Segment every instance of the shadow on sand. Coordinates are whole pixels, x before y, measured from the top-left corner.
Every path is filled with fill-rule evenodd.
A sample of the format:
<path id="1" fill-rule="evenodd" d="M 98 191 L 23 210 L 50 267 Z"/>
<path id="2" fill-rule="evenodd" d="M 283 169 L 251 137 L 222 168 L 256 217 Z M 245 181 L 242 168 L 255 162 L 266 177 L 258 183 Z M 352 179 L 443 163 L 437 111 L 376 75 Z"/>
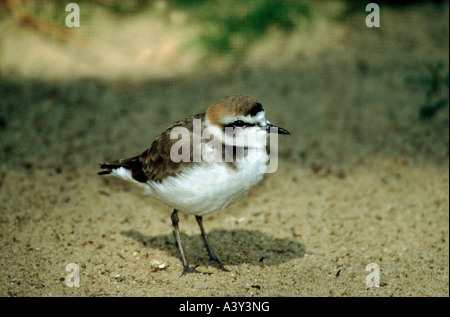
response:
<path id="1" fill-rule="evenodd" d="M 221 261 L 226 265 L 239 265 L 245 263 L 256 265 L 275 265 L 295 259 L 301 258 L 305 255 L 306 249 L 304 245 L 291 239 L 279 239 L 270 237 L 260 231 L 254 230 L 234 229 L 230 230 L 218 229 L 213 229 L 208 234 L 209 239 L 215 252 Z M 179 258 L 179 252 L 177 248 L 173 234 L 169 234 L 156 236 L 147 236 L 136 230 L 131 229 L 120 233 L 125 236 L 130 237 L 144 244 L 144 246 L 151 248 L 156 248 L 165 251 L 171 256 Z M 200 234 L 191 236 L 182 234 L 183 245 L 190 264 L 194 266 L 199 265 L 207 265 L 209 259 L 202 238 Z"/>

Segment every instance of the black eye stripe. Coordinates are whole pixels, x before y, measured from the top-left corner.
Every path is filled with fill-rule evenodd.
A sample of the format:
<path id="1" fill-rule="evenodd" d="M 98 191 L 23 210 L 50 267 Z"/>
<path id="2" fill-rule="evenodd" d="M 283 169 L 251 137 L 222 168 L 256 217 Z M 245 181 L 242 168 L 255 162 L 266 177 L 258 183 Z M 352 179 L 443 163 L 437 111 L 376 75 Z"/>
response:
<path id="1" fill-rule="evenodd" d="M 242 128 L 255 126 L 256 124 L 246 122 L 242 120 L 237 120 L 228 124 L 224 125 L 224 128 L 235 128 L 239 127 Z"/>

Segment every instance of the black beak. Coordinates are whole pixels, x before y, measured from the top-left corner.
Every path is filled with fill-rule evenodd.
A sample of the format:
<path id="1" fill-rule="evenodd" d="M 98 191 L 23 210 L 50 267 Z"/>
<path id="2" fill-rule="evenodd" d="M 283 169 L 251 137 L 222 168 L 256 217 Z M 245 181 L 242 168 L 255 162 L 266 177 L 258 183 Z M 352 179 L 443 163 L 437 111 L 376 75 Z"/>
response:
<path id="1" fill-rule="evenodd" d="M 274 133 L 281 134 L 290 135 L 290 132 L 283 128 L 273 125 L 272 124 L 268 122 L 266 127 L 266 131 L 269 133 Z"/>

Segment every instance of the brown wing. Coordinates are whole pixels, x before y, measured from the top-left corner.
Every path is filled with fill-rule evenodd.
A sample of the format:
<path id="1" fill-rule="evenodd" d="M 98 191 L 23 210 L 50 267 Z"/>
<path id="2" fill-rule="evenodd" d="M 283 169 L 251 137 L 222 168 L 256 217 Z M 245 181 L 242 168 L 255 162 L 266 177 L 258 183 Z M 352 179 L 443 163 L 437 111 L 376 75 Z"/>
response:
<path id="1" fill-rule="evenodd" d="M 148 149 L 140 155 L 139 159 L 142 165 L 142 170 L 147 179 L 158 182 L 167 176 L 172 176 L 179 172 L 181 168 L 185 168 L 195 164 L 193 161 L 192 136 L 193 128 L 193 119 L 201 119 L 202 125 L 206 114 L 200 114 L 178 122 L 166 129 L 152 144 L 149 149 Z M 188 156 L 184 159 L 188 161 L 174 162 L 170 156 L 170 152 L 173 145 L 178 142 L 182 142 L 179 144 L 183 149 L 183 145 L 190 147 L 189 148 Z M 189 131 L 190 135 L 189 139 L 185 138 L 171 139 L 170 134 L 174 127 L 184 127 Z"/>
<path id="2" fill-rule="evenodd" d="M 191 166 L 196 163 L 193 162 L 192 135 L 193 129 L 193 119 L 200 119 L 203 125 L 205 114 L 203 113 L 178 122 L 172 125 L 157 137 L 149 148 L 140 155 L 129 158 L 119 160 L 100 164 L 100 168 L 105 169 L 97 174 L 102 175 L 110 174 L 113 170 L 122 167 L 130 170 L 132 174 L 132 178 L 140 182 L 145 182 L 149 180 L 160 182 L 164 177 L 174 175 L 183 167 Z M 175 162 L 171 159 L 170 155 L 171 147 L 177 142 L 187 142 L 183 144 L 189 148 L 188 156 L 185 161 Z M 185 127 L 189 132 L 189 138 L 170 139 L 171 130 L 176 127 Z"/>

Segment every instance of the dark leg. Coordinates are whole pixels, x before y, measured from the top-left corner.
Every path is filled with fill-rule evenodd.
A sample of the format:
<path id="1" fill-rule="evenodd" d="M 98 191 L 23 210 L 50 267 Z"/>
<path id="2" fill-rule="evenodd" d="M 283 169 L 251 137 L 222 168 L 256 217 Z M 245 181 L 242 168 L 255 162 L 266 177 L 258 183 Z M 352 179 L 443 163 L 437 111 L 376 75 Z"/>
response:
<path id="1" fill-rule="evenodd" d="M 201 216 L 195 216 L 198 224 L 201 230 L 202 235 L 206 245 L 210 258 L 210 260 L 209 265 L 214 266 L 218 268 L 223 271 L 230 272 L 224 266 L 218 259 L 216 255 L 214 253 L 211 247 L 205 231 L 203 225 Z"/>
<path id="2" fill-rule="evenodd" d="M 172 222 L 174 230 L 176 240 L 178 248 L 180 252 L 181 257 L 183 264 L 183 271 L 182 275 L 184 275 L 187 273 L 201 273 L 196 270 L 192 268 L 190 268 L 186 260 L 182 245 L 180 233 L 178 224 L 179 222 L 178 214 L 178 210 L 175 209 L 172 214 L 171 217 Z"/>

